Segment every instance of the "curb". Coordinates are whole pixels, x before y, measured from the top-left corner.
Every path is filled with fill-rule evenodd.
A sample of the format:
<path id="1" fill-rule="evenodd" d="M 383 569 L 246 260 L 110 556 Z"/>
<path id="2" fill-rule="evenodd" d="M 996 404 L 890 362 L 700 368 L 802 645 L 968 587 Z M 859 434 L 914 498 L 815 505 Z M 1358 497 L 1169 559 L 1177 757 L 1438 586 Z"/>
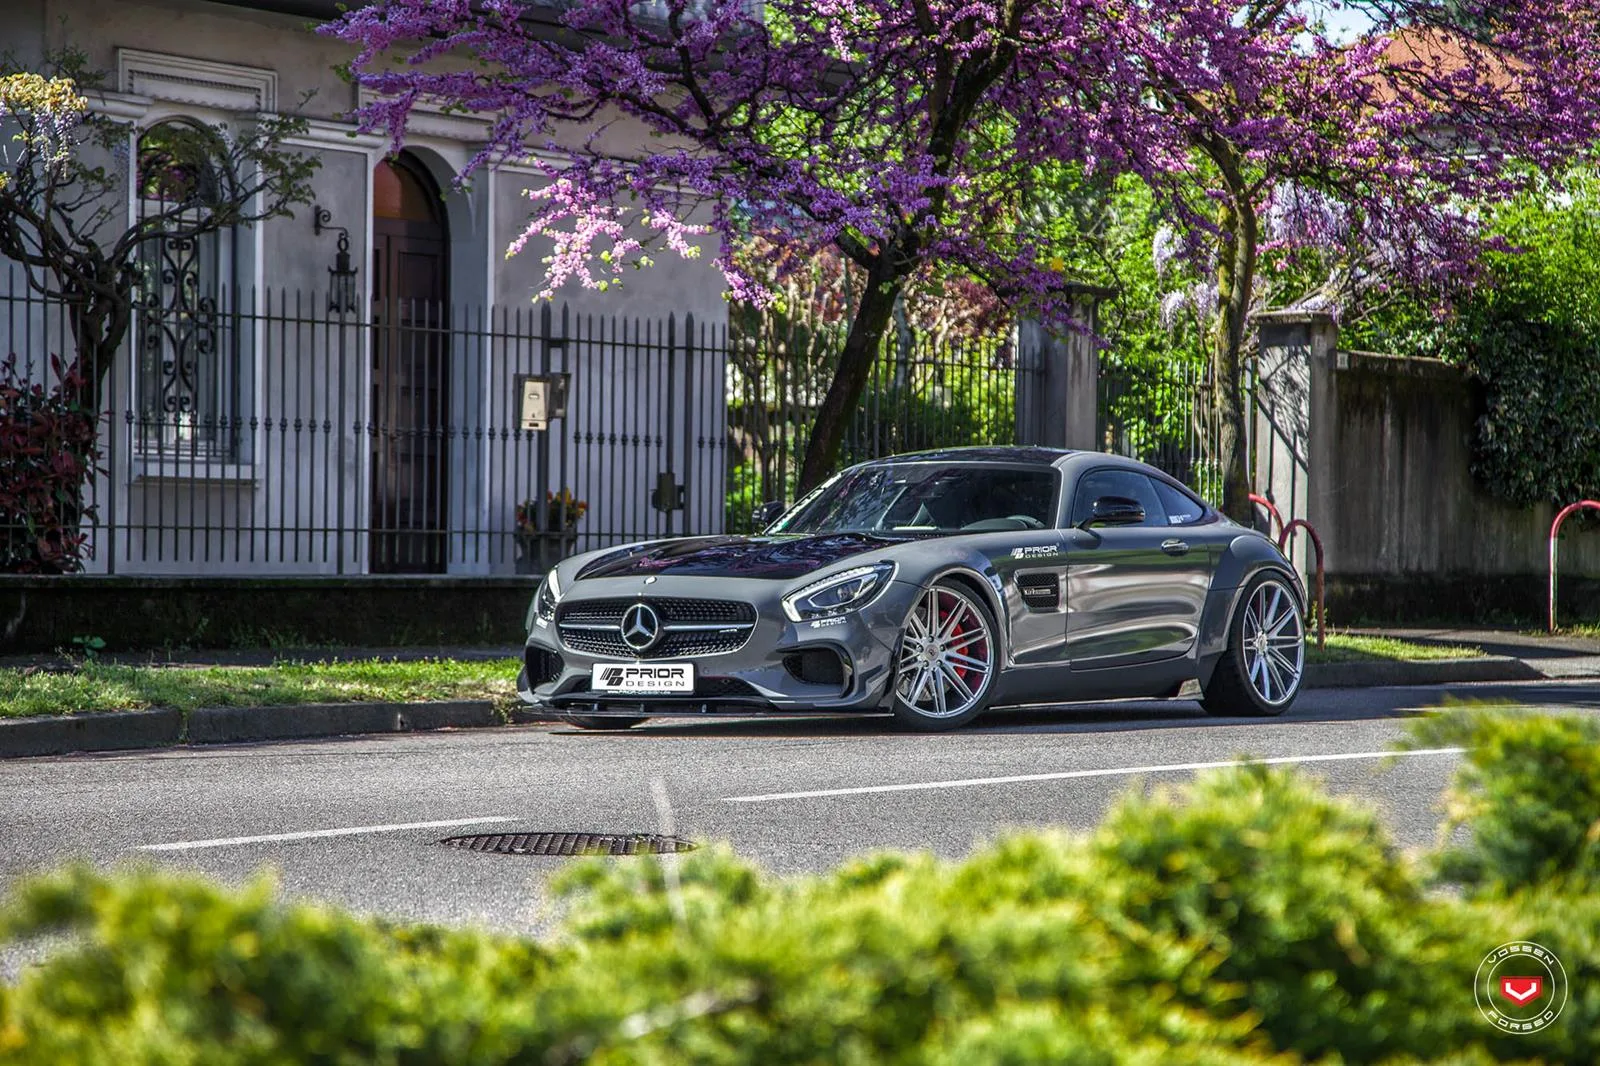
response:
<path id="1" fill-rule="evenodd" d="M 189 713 L 186 730 L 183 712 L 173 709 L 88 714 L 0 721 L 0 759 L 85 752 L 159 748 L 165 746 L 276 740 L 359 734 L 401 733 L 452 728 L 482 728 L 504 724 L 489 700 L 422 703 L 358 703 L 247 707 L 199 708 Z"/>
<path id="2" fill-rule="evenodd" d="M 1533 680 L 1544 679 L 1545 674 L 1521 659 L 1501 656 L 1484 656 L 1475 658 L 1414 661 L 1381 660 L 1362 662 L 1312 664 L 1306 667 L 1304 688 L 1374 687 Z"/>
<path id="3" fill-rule="evenodd" d="M 165 747 L 179 743 L 183 722 L 181 711 L 173 709 L 163 709 L 4 720 L 0 720 L 0 758 L 53 755 L 67 753 Z"/>
<path id="4" fill-rule="evenodd" d="M 92 752 L 158 748 L 170 746 L 281 740 L 345 735 L 399 733 L 455 728 L 486 728 L 505 724 L 490 701 L 450 701 L 427 703 L 357 703 L 246 707 L 199 708 L 189 713 L 186 726 L 182 712 L 166 709 L 0 720 L 0 759 Z M 1479 658 L 1423 661 L 1378 661 L 1308 665 L 1304 683 L 1305 688 L 1369 687 L 1534 680 L 1547 676 L 1523 659 L 1487 655 Z M 512 722 L 546 719 L 513 711 Z"/>

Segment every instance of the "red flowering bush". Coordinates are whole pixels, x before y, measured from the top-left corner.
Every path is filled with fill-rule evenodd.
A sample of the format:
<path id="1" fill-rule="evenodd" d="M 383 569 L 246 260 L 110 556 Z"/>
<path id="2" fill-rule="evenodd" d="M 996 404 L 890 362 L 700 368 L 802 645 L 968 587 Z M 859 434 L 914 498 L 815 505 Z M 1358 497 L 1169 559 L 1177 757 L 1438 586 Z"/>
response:
<path id="1" fill-rule="evenodd" d="M 88 383 L 75 371 L 67 371 L 57 356 L 50 360 L 59 384 L 51 390 L 19 370 L 15 354 L 0 362 L 0 573 L 70 573 L 82 570 L 88 540 L 82 524 L 96 518 L 95 507 L 83 505 L 83 488 L 99 457 L 98 413 L 81 401 Z"/>

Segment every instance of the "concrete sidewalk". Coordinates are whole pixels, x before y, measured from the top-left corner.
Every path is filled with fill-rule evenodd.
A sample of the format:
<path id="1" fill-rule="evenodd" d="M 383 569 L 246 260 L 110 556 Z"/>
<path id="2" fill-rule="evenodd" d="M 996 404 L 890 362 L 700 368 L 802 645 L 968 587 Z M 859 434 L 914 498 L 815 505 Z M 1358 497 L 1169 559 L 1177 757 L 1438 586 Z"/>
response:
<path id="1" fill-rule="evenodd" d="M 1508 628 L 1467 628 L 1438 626 L 1434 627 L 1405 627 L 1359 628 L 1349 630 L 1351 634 L 1388 637 L 1424 645 L 1474 647 L 1486 655 L 1515 659 L 1525 664 L 1539 676 L 1552 679 L 1600 677 L 1600 638 L 1571 635 L 1550 635 Z"/>

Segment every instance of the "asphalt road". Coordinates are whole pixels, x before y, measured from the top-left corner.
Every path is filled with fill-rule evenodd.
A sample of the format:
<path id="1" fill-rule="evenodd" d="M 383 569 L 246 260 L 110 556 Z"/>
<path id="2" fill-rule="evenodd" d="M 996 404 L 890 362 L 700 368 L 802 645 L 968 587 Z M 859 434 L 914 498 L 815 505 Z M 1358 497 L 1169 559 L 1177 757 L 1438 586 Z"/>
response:
<path id="1" fill-rule="evenodd" d="M 19 760 L 0 763 L 0 885 L 78 857 L 102 864 L 145 860 L 235 880 L 272 866 L 288 892 L 375 913 L 537 931 L 549 920 L 544 880 L 564 859 L 472 854 L 438 846 L 440 837 L 474 830 L 656 832 L 663 826 L 651 782 L 660 781 L 676 832 L 698 840 L 722 839 L 778 871 L 816 870 L 854 853 L 885 848 L 926 848 L 953 857 L 1012 826 L 1091 826 L 1118 793 L 1141 782 L 1186 779 L 1198 765 L 1248 756 L 1298 762 L 1338 792 L 1361 795 L 1378 806 L 1402 845 L 1427 846 L 1437 834 L 1439 796 L 1458 760 L 1452 753 L 1414 754 L 1387 765 L 1378 757 L 1402 734 L 1404 717 L 1452 698 L 1510 701 L 1600 711 L 1600 682 L 1307 691 L 1291 714 L 1278 720 L 1208 719 L 1192 701 L 1127 702 L 1029 712 L 998 712 L 979 728 L 929 736 L 898 733 L 881 720 L 660 720 L 617 735 L 550 726 Z M 7 952 L 0 969 L 14 971 L 19 957 Z"/>

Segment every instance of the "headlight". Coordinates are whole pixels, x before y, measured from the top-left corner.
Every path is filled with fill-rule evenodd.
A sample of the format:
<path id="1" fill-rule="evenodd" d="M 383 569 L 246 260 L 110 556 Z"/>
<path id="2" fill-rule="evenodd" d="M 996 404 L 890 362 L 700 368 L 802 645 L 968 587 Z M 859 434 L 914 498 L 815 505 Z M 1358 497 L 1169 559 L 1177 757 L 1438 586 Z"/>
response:
<path id="1" fill-rule="evenodd" d="M 895 571 L 894 563 L 885 562 L 849 569 L 804 587 L 784 598 L 783 607 L 787 617 L 796 622 L 844 614 L 865 607 L 888 585 Z"/>
<path id="2" fill-rule="evenodd" d="M 530 632 L 536 622 L 541 625 L 547 625 L 554 620 L 556 607 L 561 596 L 556 570 L 552 569 L 541 583 L 530 605 L 529 615 L 526 621 L 526 629 Z"/>

